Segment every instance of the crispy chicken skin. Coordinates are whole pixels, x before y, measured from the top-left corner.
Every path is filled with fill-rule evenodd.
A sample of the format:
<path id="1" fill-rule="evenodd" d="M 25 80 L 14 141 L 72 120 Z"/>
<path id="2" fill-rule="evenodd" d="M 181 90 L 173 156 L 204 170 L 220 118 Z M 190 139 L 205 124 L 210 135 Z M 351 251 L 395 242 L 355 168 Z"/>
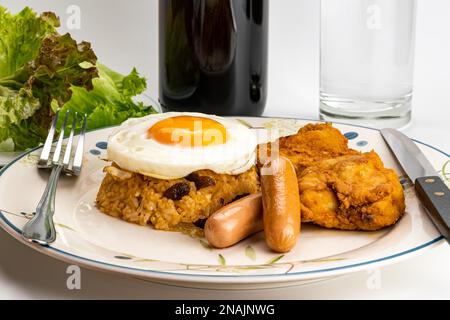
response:
<path id="1" fill-rule="evenodd" d="M 296 135 L 279 138 L 279 154 L 288 158 L 295 165 L 298 174 L 307 167 L 312 165 L 318 161 L 350 154 L 358 154 L 358 152 L 349 148 L 347 138 L 337 129 L 327 122 L 322 124 L 309 124 L 301 128 Z M 271 147 L 267 145 L 269 155 L 271 152 Z M 261 150 L 267 146 L 263 144 L 260 149 Z"/>
<path id="2" fill-rule="evenodd" d="M 405 211 L 405 203 L 403 190 L 396 173 L 391 169 L 386 169 L 378 155 L 374 151 L 358 155 L 350 155 L 321 161 L 316 164 L 305 169 L 298 178 L 300 193 L 302 216 L 303 221 L 312 222 L 323 227 L 347 230 L 365 230 L 369 231 L 376 230 L 395 224 Z"/>
<path id="3" fill-rule="evenodd" d="M 390 169 L 386 169 L 378 155 L 374 151 L 362 154 L 348 147 L 348 141 L 341 133 L 330 124 L 309 124 L 299 130 L 296 135 L 285 137 L 279 139 L 279 153 L 291 160 L 296 168 L 298 179 L 301 204 L 302 222 L 310 222 L 328 228 L 347 230 L 363 230 L 372 231 L 381 229 L 395 224 L 405 211 L 405 203 L 403 190 L 396 173 Z"/>

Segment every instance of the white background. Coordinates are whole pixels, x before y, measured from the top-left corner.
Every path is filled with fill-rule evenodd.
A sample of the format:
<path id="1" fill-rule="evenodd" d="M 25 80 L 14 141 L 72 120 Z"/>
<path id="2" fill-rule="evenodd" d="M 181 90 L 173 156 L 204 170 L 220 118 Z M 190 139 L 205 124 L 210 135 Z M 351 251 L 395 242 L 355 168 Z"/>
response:
<path id="1" fill-rule="evenodd" d="M 43 256 L 16 242 L 4 232 L 0 230 L 0 298 L 180 298 L 260 299 L 281 298 L 291 299 L 336 298 L 450 298 L 450 247 L 446 245 L 425 255 L 381 269 L 381 287 L 374 289 L 367 285 L 371 274 L 363 272 L 322 283 L 276 290 L 222 292 L 175 288 L 147 283 L 87 270 L 82 270 L 82 291 L 70 291 L 66 289 L 66 264 Z M 127 73 L 134 66 L 149 79 L 153 96 L 157 97 L 158 90 L 157 21 L 157 0 L 36 0 L 32 1 L 14 0 L 0 0 L 0 4 L 15 12 L 28 5 L 39 11 L 55 11 L 61 18 L 64 31 L 70 31 L 75 38 L 91 42 L 100 60 L 111 68 Z M 269 97 L 265 115 L 276 116 L 287 116 L 318 119 L 319 58 L 319 0 L 270 0 L 270 66 Z M 404 131 L 410 136 L 450 153 L 450 4 L 449 0 L 419 0 L 416 49 L 415 84 L 413 107 L 413 123 Z M 74 4 L 81 8 L 81 30 L 66 30 L 67 7 Z"/>

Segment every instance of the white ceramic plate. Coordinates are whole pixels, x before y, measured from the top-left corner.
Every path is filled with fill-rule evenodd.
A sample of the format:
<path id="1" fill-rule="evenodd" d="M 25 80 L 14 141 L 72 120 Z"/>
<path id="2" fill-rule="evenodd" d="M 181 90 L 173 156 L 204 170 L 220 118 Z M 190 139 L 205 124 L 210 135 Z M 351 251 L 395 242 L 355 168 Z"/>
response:
<path id="1" fill-rule="evenodd" d="M 23 152 L 0 152 L 0 167 L 4 166 L 15 159 L 19 156 L 23 154 Z"/>
<path id="2" fill-rule="evenodd" d="M 296 247 L 286 255 L 275 254 L 266 248 L 262 234 L 258 234 L 229 249 L 217 250 L 209 248 L 204 239 L 195 239 L 182 234 L 161 231 L 124 222 L 101 213 L 95 207 L 94 202 L 97 191 L 103 177 L 102 169 L 105 164 L 100 158 L 105 155 L 106 140 L 112 129 L 108 128 L 87 133 L 85 166 L 79 179 L 63 177 L 58 186 L 55 217 L 58 235 L 57 241 L 48 248 L 26 242 L 21 237 L 21 230 L 35 208 L 46 184 L 47 174 L 37 170 L 35 164 L 40 150 L 31 151 L 10 163 L 0 173 L 0 225 L 16 239 L 47 255 L 75 264 L 95 269 L 123 274 L 151 281 L 180 286 L 225 289 L 278 287 L 302 284 L 389 264 L 412 256 L 443 244 L 443 239 L 419 205 L 410 182 L 403 175 L 401 179 L 406 191 L 407 213 L 396 226 L 377 232 L 352 232 L 329 230 L 303 224 L 301 237 Z M 401 170 L 377 131 L 366 128 L 335 124 L 350 140 L 350 147 L 363 151 L 377 150 L 387 167 L 393 167 L 402 175 Z M 239 118 L 253 127 L 281 128 L 283 135 L 292 133 L 307 122 L 312 121 L 263 118 Z M 450 177 L 450 156 L 426 144 L 417 143 L 447 182 Z"/>

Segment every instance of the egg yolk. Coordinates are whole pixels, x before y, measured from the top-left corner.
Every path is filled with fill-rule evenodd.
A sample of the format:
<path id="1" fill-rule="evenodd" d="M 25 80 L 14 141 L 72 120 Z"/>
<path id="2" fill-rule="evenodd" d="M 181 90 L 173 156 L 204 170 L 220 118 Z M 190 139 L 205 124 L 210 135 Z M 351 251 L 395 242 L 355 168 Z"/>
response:
<path id="1" fill-rule="evenodd" d="M 208 118 L 189 116 L 178 116 L 165 119 L 158 122 L 148 129 L 147 137 L 165 145 L 175 145 L 185 147 L 200 147 L 225 144 L 227 139 L 227 132 L 225 127 L 220 123 L 214 120 Z"/>

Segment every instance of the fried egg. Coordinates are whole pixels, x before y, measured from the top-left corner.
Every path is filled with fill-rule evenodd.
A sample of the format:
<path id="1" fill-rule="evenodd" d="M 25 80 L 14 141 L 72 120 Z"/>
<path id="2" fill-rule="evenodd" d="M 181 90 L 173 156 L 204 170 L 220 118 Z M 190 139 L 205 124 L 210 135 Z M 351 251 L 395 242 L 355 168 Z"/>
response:
<path id="1" fill-rule="evenodd" d="M 220 174 L 236 175 L 247 171 L 255 164 L 257 141 L 255 134 L 247 127 L 237 120 L 198 113 L 186 113 L 171 112 L 167 113 L 150 115 L 142 118 L 130 119 L 123 123 L 110 137 L 108 142 L 107 157 L 123 169 L 160 179 L 175 179 L 184 177 L 195 171 L 208 169 Z"/>

